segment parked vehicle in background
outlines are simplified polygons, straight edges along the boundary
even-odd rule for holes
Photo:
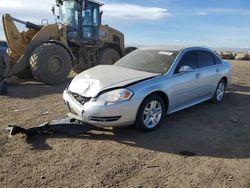
[[[223,59],[234,60],[235,59],[235,55],[230,51],[221,51],[221,58]]]
[[[134,124],[140,129],[145,131],[149,131],[153,130],[159,126],[164,115],[172,113],[194,105],[210,99],[215,103],[219,103],[223,98],[226,88],[230,82],[231,78],[231,64],[223,60],[212,51],[206,48],[196,47],[149,47],[136,50],[125,56],[113,65],[100,65],[83,72],[75,77],[69,86],[64,92],[63,97],[69,112],[69,116],[78,120],[84,122],[97,126],[120,126]]]
[[[0,41],[0,76],[3,72],[2,69],[4,69],[4,54],[6,54],[6,49],[7,51],[8,46],[6,41]],[[0,82],[1,80],[1,75],[0,77]]]
[[[250,53],[248,52],[238,52],[236,55],[235,60],[250,60]]]
[[[5,41],[0,41],[0,51],[5,51],[8,47],[7,42]]]

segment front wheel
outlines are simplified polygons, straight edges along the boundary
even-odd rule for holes
[[[145,99],[140,106],[140,107],[137,114],[136,125],[137,128],[144,131],[152,131],[156,129],[156,128],[160,126],[162,120],[166,110],[165,107],[164,100],[163,102],[162,98],[157,95],[151,95]]]
[[[223,98],[225,93],[226,83],[224,79],[222,79],[218,84],[216,90],[212,99],[212,102],[217,103],[221,102]]]

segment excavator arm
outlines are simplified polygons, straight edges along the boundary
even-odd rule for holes
[[[8,14],[6,14],[2,16],[2,20],[5,34],[9,49],[8,50],[8,55],[10,59],[10,63],[15,64],[17,61],[22,55],[25,49],[31,40],[34,36],[34,35],[42,28],[37,25],[33,24],[29,22],[25,22],[21,20],[14,18],[13,18]],[[14,22],[15,21],[24,24],[25,24],[28,29],[27,31],[19,32]]]

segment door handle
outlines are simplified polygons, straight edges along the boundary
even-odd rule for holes
[[[217,67],[216,72],[219,73],[220,71],[219,67],[218,69]]]
[[[194,76],[197,78],[200,78],[201,75],[198,73]]]

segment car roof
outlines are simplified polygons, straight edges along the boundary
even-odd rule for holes
[[[157,50],[172,51],[176,51],[178,52],[184,50],[205,50],[212,51],[212,50],[206,47],[194,46],[174,46],[170,45],[168,46],[154,46],[139,48],[142,50]]]

